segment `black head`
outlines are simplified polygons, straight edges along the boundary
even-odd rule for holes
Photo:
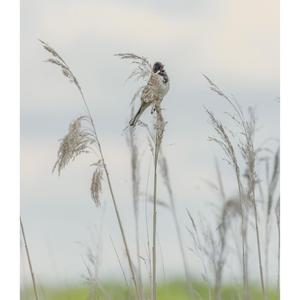
[[[156,62],[155,64],[154,62],[153,68],[153,72],[156,73],[163,70],[164,66],[162,63],[158,62]]]

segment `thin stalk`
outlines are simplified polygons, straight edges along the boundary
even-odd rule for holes
[[[170,204],[171,212],[174,222],[180,250],[182,258],[184,269],[187,289],[189,293],[190,297],[190,298],[195,299],[195,295],[192,284],[189,270],[185,252],[183,243],[182,236],[179,224],[174,196],[173,197],[173,192],[170,181],[167,161],[161,151],[161,160],[160,158],[161,166],[161,170],[169,196],[170,200]]]
[[[136,243],[137,258],[138,276],[138,284],[140,292],[140,295],[142,300],[144,299],[143,294],[143,285],[142,281],[141,272],[140,251],[140,247],[139,230],[139,220],[138,213],[139,212],[135,211],[135,225]]]
[[[268,183],[267,188],[267,202],[266,213],[265,234],[265,287],[268,297],[269,297],[268,293],[269,289],[269,250],[271,235],[271,216],[275,191],[278,183],[279,177],[280,162],[279,151],[279,147],[274,157],[273,172],[270,180],[269,175],[269,162],[270,161],[266,160],[266,182]],[[276,222],[278,222],[279,215],[279,207],[276,206],[274,211],[276,218]]]
[[[270,233],[270,215],[268,211],[268,203],[267,205],[266,214],[264,228],[264,235],[265,233],[264,240],[264,254],[265,258],[264,260],[265,276],[264,274],[265,281],[266,299],[269,299],[269,253]],[[258,184],[258,189],[260,194],[260,198],[265,202],[265,198],[262,187],[260,181]],[[270,199],[269,191],[267,191],[268,193],[267,198]],[[267,176],[266,180],[267,182],[269,181]]]
[[[278,251],[277,262],[278,266],[277,281],[277,292],[279,296],[280,288],[280,226],[278,226]]]
[[[156,300],[157,296],[156,270],[156,239],[157,219],[157,168],[158,156],[159,148],[158,150],[159,145],[158,138],[158,133],[156,128],[155,150],[154,161],[154,183],[153,204],[153,227],[152,248],[152,300]]]
[[[138,150],[134,134],[134,129],[132,126],[129,130],[129,133],[127,137],[127,141],[129,148],[131,156],[131,169],[132,191],[133,209],[134,213],[135,231],[136,253],[137,272],[138,286],[140,291],[141,299],[142,300],[144,299],[144,295],[142,278],[141,265],[140,245],[139,216],[139,171]],[[134,116],[134,106],[132,106],[131,118]]]
[[[119,211],[112,187],[110,176],[106,165],[102,149],[96,130],[92,116],[84,96],[81,89],[79,88],[80,93],[90,119],[99,151],[101,158],[103,162],[104,169],[108,184],[111,197],[113,202],[114,208],[117,218],[118,223],[122,237],[123,243],[125,247],[126,255],[127,256],[130,270],[136,291],[138,299],[139,299],[139,291],[136,277],[135,273],[134,268],[130,254],[129,249],[124,230]]]
[[[256,236],[257,240],[257,247],[259,259],[259,265],[260,275],[261,285],[264,297],[264,299],[266,299],[266,295],[265,290],[263,272],[262,261],[261,248],[259,231],[258,220],[257,208],[254,191],[252,191],[253,195],[253,200],[255,219]]]
[[[36,283],[31,260],[28,246],[25,234],[25,232],[21,217],[20,218],[20,223],[21,231],[23,238],[25,246],[26,254],[29,266],[31,276],[33,285],[34,292],[35,298],[37,300],[39,299],[38,296]]]
[[[270,218],[269,214],[267,214],[265,226],[265,287],[267,294],[267,298],[269,298],[268,292],[269,288],[269,249],[270,237],[270,233],[269,226]]]
[[[129,248],[127,242],[118,207],[114,194],[112,187],[110,176],[105,162],[104,156],[99,138],[97,133],[92,115],[84,95],[81,87],[77,79],[73,73],[70,68],[60,55],[52,48],[44,42],[40,40],[43,47],[54,57],[48,61],[57,65],[61,67],[64,75],[72,81],[75,85],[80,93],[83,102],[88,116],[92,127],[92,133],[97,145],[99,151],[100,157],[103,163],[104,172],[106,176],[109,188],[109,190],[112,200],[122,238],[126,253],[133,282],[135,287],[137,298],[140,299],[138,286],[133,263],[130,255]]]
[[[186,282],[190,297],[195,300],[195,296],[191,281],[191,277],[189,271],[186,257],[184,247],[180,229],[179,224],[177,213],[174,201],[173,195],[171,195],[170,199],[172,215],[174,220],[177,236],[180,249],[182,257],[184,268],[186,280]]]
[[[125,271],[122,264],[120,257],[115,246],[111,237],[110,235],[110,239],[115,253],[120,267],[124,280],[126,286],[129,292],[129,287],[125,272]]]
[[[244,290],[243,288],[244,294],[244,298],[248,300],[249,298],[249,290],[247,266],[246,247],[246,230],[245,215],[242,191],[242,187],[240,179],[239,170],[236,165],[235,169],[238,188],[239,196],[241,211],[241,223],[242,247],[242,253],[243,273],[243,284]]]
[[[154,182],[153,189],[154,187],[153,198],[153,220],[152,253],[152,270],[153,274],[152,281],[152,300],[156,300],[157,296],[156,270],[157,259],[156,256],[156,244],[157,232],[156,234],[157,226],[157,169],[159,152],[163,137],[165,123],[162,115],[161,110],[159,103],[156,103],[155,106],[156,117],[155,124],[155,138],[154,161]]]
[[[149,278],[149,285],[150,295],[152,295],[152,262],[151,258],[150,239],[149,229],[148,216],[148,187],[150,175],[150,165],[149,165],[147,178],[145,191],[146,189],[145,208],[144,212],[145,214],[146,232],[147,239],[147,243],[146,245],[148,258],[149,270],[149,274],[148,272]]]
[[[215,298],[216,300],[220,300],[222,299],[221,294],[222,276],[224,265],[224,253],[226,245],[226,233],[227,229],[225,223],[223,224],[221,224],[221,226],[219,230],[220,250],[218,258],[216,264],[215,288],[214,286],[215,294]]]
[[[278,199],[278,200],[275,212],[276,216],[276,220],[278,236],[278,247],[277,262],[278,266],[277,279],[277,293],[279,297],[280,291],[280,199]]]
[[[250,122],[246,122],[242,120],[243,124],[244,132],[246,139],[246,143],[243,147],[242,153],[244,154],[245,159],[248,169],[248,195],[249,199],[253,205],[254,209],[255,227],[258,257],[258,261],[260,277],[261,286],[264,298],[267,299],[266,290],[265,291],[263,268],[262,255],[259,230],[258,217],[257,206],[256,202],[255,189],[256,180],[255,175],[255,159],[256,161],[255,153],[253,145],[253,138],[255,131],[255,120],[254,115],[252,111],[250,111]]]

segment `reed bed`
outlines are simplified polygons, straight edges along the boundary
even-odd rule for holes
[[[222,168],[216,158],[215,165],[216,183],[206,180],[216,193],[215,197],[217,205],[213,218],[209,220],[200,212],[187,209],[186,223],[180,218],[177,209],[176,191],[172,186],[168,157],[164,155],[163,146],[167,123],[160,103],[155,103],[151,123],[138,122],[136,127],[128,127],[124,130],[129,151],[131,189],[134,226],[125,230],[108,167],[103,154],[103,142],[100,138],[95,126],[94,119],[82,88],[77,78],[69,66],[56,50],[44,41],[39,41],[49,56],[47,62],[59,68],[64,76],[77,88],[86,112],[70,122],[66,133],[59,143],[56,160],[52,171],[60,175],[65,168],[80,156],[87,154],[94,159],[87,164],[92,169],[89,192],[95,206],[101,210],[103,186],[107,183],[124,249],[118,249],[111,237],[111,244],[103,247],[111,247],[122,272],[126,292],[119,298],[112,296],[111,290],[100,283],[99,274],[99,244],[93,247],[87,246],[85,260],[86,273],[85,280],[88,284],[88,293],[85,299],[91,300],[102,299],[123,299],[152,300],[163,299],[159,291],[160,287],[157,280],[158,266],[165,270],[162,241],[157,241],[160,228],[157,221],[161,206],[168,210],[174,222],[174,231],[177,237],[179,252],[181,256],[183,272],[185,276],[184,295],[180,299],[201,299],[228,300],[226,288],[224,281],[229,256],[234,257],[241,267],[242,288],[237,285],[230,299],[257,300],[249,279],[249,258],[252,254],[252,247],[256,247],[258,273],[260,281],[259,299],[274,299],[273,293],[269,293],[269,251],[273,226],[277,231],[277,262],[278,266],[277,279],[277,289],[279,294],[280,270],[279,266],[280,254],[280,201],[279,192],[280,154],[279,147],[275,154],[256,144],[257,122],[254,109],[249,108],[246,113],[234,98],[229,96],[208,77],[204,75],[212,91],[226,101],[230,110],[219,118],[211,109],[204,109],[214,134],[207,139],[220,147],[223,160],[228,163],[232,171],[231,175],[235,185],[234,194],[229,196],[224,183]],[[128,80],[136,79],[139,84],[131,102],[130,118],[134,113],[134,102],[138,99],[152,71],[152,65],[147,58],[131,53],[123,53],[115,55],[123,61],[128,61],[132,67]],[[149,196],[147,192],[150,173],[143,169],[141,150],[139,139],[147,141],[152,158],[151,176],[153,185]],[[199,279],[191,270],[189,262],[193,257],[191,253],[197,257],[203,277]],[[158,182],[165,187],[170,202],[161,202]],[[35,297],[38,300],[35,278],[28,251],[27,251]],[[127,239],[127,231],[134,232],[135,244],[129,245]],[[151,220],[148,219],[147,203],[150,197],[152,207]],[[147,236],[141,236],[141,225],[142,221],[147,229]],[[255,235],[255,245],[250,245],[250,235]],[[266,175],[264,177],[259,171],[263,163]],[[27,246],[24,229],[21,222],[21,227],[27,250]],[[121,254],[125,249],[126,259],[125,263]],[[185,233],[189,238],[189,244],[184,240]],[[147,183],[141,181],[146,173]],[[205,288],[199,286],[204,280]],[[144,201],[145,211],[141,208]],[[132,255],[134,248],[136,256]],[[142,187],[146,185],[146,192]]]

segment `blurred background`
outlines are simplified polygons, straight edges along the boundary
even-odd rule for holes
[[[81,281],[86,272],[84,261],[87,245],[100,244],[100,279],[122,279],[122,274],[111,243],[111,238],[118,249],[123,248],[106,182],[101,199],[101,208],[96,209],[90,197],[89,189],[92,171],[89,167],[94,158],[89,156],[79,158],[64,170],[60,177],[51,172],[56,156],[59,141],[65,134],[72,119],[85,112],[77,90],[62,76],[57,68],[43,62],[48,58],[37,39],[45,40],[62,55],[78,78],[84,91],[93,114],[115,190],[131,248],[134,253],[134,226],[132,209],[130,155],[124,131],[130,117],[130,101],[139,83],[125,81],[133,68],[129,65],[113,55],[122,52],[132,52],[146,57],[152,62],[159,60],[164,63],[170,78],[171,88],[163,103],[165,117],[168,122],[164,139],[164,153],[168,160],[171,181],[178,209],[181,228],[192,273],[197,278],[204,272],[201,262],[189,249],[193,244],[186,228],[189,224],[187,209],[195,215],[199,214],[209,217],[221,202],[205,180],[216,181],[215,158],[218,157],[227,195],[236,195],[236,186],[232,169],[222,160],[223,154],[207,139],[213,132],[204,108],[206,107],[222,118],[229,109],[226,102],[212,92],[202,74],[206,74],[228,93],[234,95],[244,109],[251,105],[256,109],[258,124],[257,145],[268,139],[279,139],[279,2],[274,0],[258,1],[223,0],[149,1],[51,0],[21,1],[21,213],[29,244],[36,276],[39,282],[55,284],[65,284]],[[159,260],[163,262],[158,269],[158,277],[174,278],[183,276],[183,268],[172,218],[167,208],[160,207],[158,218]],[[152,158],[145,135],[138,134],[141,156],[141,199],[143,208],[148,194],[152,194],[146,182],[152,169]],[[224,271],[226,281],[234,281],[241,277],[239,264],[233,259]],[[23,245],[21,251],[21,282],[25,285],[30,279]],[[259,280],[254,246],[249,264],[249,275],[254,282]],[[160,200],[167,203],[169,198],[161,182],[159,188]],[[274,281],[276,277],[276,265],[270,264],[270,278]],[[141,236],[145,236],[146,232],[142,213],[141,222]],[[148,111],[142,119],[147,122],[151,117]],[[272,141],[268,146],[274,150],[278,145]],[[121,249],[119,255],[124,259],[124,254]]]

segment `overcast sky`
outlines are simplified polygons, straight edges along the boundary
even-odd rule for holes
[[[92,170],[89,166],[95,158],[87,156],[78,159],[65,170],[60,177],[50,172],[57,156],[58,141],[66,132],[70,121],[85,112],[77,91],[54,66],[42,62],[48,57],[37,42],[39,38],[49,43],[64,57],[80,81],[94,115],[97,129],[102,141],[105,156],[130,242],[133,248],[133,230],[130,174],[130,158],[123,131],[129,119],[131,98],[138,86],[136,82],[124,83],[131,70],[131,66],[114,57],[114,53],[131,52],[148,57],[151,62],[158,60],[164,63],[170,78],[171,88],[163,103],[165,116],[168,122],[164,142],[164,152],[168,159],[175,197],[178,204],[186,248],[193,244],[184,227],[188,224],[186,209],[205,214],[212,208],[208,203],[217,204],[219,200],[202,179],[215,180],[214,157],[222,158],[214,145],[206,140],[213,133],[208,123],[204,107],[211,109],[220,117],[226,119],[223,113],[230,109],[224,100],[211,92],[202,74],[206,74],[230,94],[234,95],[245,109],[250,105],[256,108],[259,130],[257,138],[258,143],[268,138],[279,138],[279,3],[273,0],[259,1],[228,0],[176,1],[172,0],[158,1],[42,0],[21,1],[21,213],[32,253],[34,265],[38,280],[66,283],[79,279],[86,271],[81,257],[86,252],[79,243],[88,244],[96,226],[103,245],[100,272],[103,278],[121,275],[110,241],[110,235],[119,249],[121,245],[119,233],[106,184],[102,197],[102,207],[96,210],[90,198],[89,187]],[[172,220],[168,211],[162,207],[159,212],[159,240],[163,249],[164,263],[169,277],[182,274],[182,267]],[[147,176],[152,162],[145,136],[138,134],[142,160],[141,181],[143,198],[146,192]],[[221,162],[228,195],[234,194],[235,188],[233,175],[229,167]],[[201,262],[188,252],[195,275],[201,274]],[[226,278],[233,279],[239,276],[239,272],[228,269]],[[163,187],[160,183],[159,193],[162,200],[169,201]],[[28,278],[28,271],[24,261],[23,277]],[[258,273],[254,267],[251,277],[256,279]],[[149,112],[142,118],[150,121]]]

